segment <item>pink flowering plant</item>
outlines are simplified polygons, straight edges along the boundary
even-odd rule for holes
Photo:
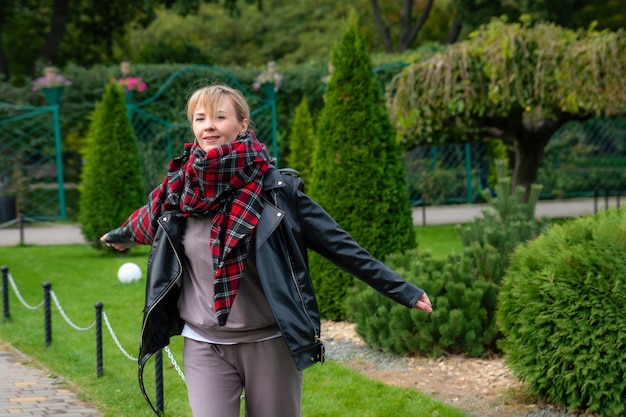
[[[121,85],[128,91],[136,91],[141,92],[147,89],[147,84],[143,81],[142,77],[137,77],[130,76],[126,77],[120,78],[116,81]]]
[[[280,73],[276,71],[276,65],[274,61],[270,61],[268,64],[267,69],[258,75],[254,80],[253,87],[255,91],[259,89],[262,84],[267,83],[274,83],[274,91],[277,92],[279,88],[282,83],[283,77]]]
[[[36,79],[32,81],[32,91],[38,91],[45,88],[51,88],[71,85],[72,83],[71,81],[66,79],[60,74],[56,74],[51,76],[47,75]]]

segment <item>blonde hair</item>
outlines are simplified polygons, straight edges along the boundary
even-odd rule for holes
[[[186,112],[189,122],[192,123],[193,114],[196,109],[201,106],[212,116],[218,113],[220,103],[224,97],[230,97],[233,101],[234,106],[238,120],[241,121],[247,119],[250,125],[250,111],[249,106],[244,96],[239,90],[220,84],[216,84],[199,88],[192,93],[187,102],[186,108]]]

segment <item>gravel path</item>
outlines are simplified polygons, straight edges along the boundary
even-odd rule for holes
[[[456,357],[435,359],[406,357],[387,354],[369,348],[356,334],[354,324],[345,322],[322,321],[322,337],[325,342],[327,359],[337,361],[369,377],[389,384],[413,389],[431,396],[440,401],[466,411],[470,416],[479,417],[595,417],[592,415],[556,411],[549,406],[528,402],[524,393],[523,384],[514,378],[501,358],[483,359]]]

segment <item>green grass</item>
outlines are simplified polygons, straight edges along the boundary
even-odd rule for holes
[[[455,225],[435,225],[437,226],[415,227],[415,233],[419,251],[429,251],[436,257],[445,255],[454,252],[460,252],[463,250],[463,246],[459,237],[457,234]]]
[[[100,300],[121,347],[133,357],[138,353],[139,330],[141,326],[144,291],[144,281],[124,285],[117,280],[117,270],[124,262],[135,262],[145,271],[149,248],[137,248],[125,256],[115,256],[97,251],[86,245],[68,245],[64,246],[34,246],[0,247],[0,264],[8,267],[23,299],[32,306],[37,305],[43,300],[43,282],[52,282],[52,289],[66,315],[77,326],[84,329],[95,321],[95,303]],[[105,417],[131,416],[135,417],[152,416],[138,389],[136,363],[123,356],[103,323],[103,363],[104,375],[98,379],[96,375],[96,354],[95,329],[80,331],[68,325],[53,301],[52,312],[52,344],[46,348],[44,331],[43,308],[32,310],[25,308],[11,288],[9,295],[11,319],[0,321],[0,338],[36,360],[57,375],[62,376],[79,387],[81,399],[90,403]],[[332,361],[306,369],[303,403],[303,417],[333,416],[390,417],[415,414],[419,409],[419,416],[462,417],[465,413],[442,404],[416,391],[389,386],[365,378],[359,374]],[[165,408],[167,415],[181,417],[190,416],[184,383],[164,354]],[[439,227],[433,232],[426,232],[428,228],[420,228],[417,235],[421,242],[440,251],[454,246],[449,230]],[[174,337],[170,348],[177,362],[182,366],[182,337]],[[147,381],[154,381],[154,366],[150,362],[146,371]],[[428,236],[442,242],[441,246],[426,242]],[[154,394],[154,385],[147,391]]]

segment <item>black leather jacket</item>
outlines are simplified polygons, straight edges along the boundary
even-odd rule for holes
[[[339,267],[401,304],[412,308],[423,294],[422,290],[407,282],[399,275],[381,262],[375,259],[338,225],[335,220],[301,190],[301,179],[272,168],[264,174],[263,200],[264,206],[254,237],[258,275],[270,307],[298,368],[303,369],[323,359],[323,346],[320,339],[320,316],[308,267],[307,248],[320,254]],[[142,329],[139,362],[141,369],[153,353],[168,345],[170,336],[181,334],[183,323],[178,314],[177,303],[182,281],[183,250],[180,243],[185,224],[184,219],[175,213],[164,213],[159,220],[159,227],[154,239],[148,263],[144,317]],[[108,233],[107,242],[132,244],[119,228]]]

